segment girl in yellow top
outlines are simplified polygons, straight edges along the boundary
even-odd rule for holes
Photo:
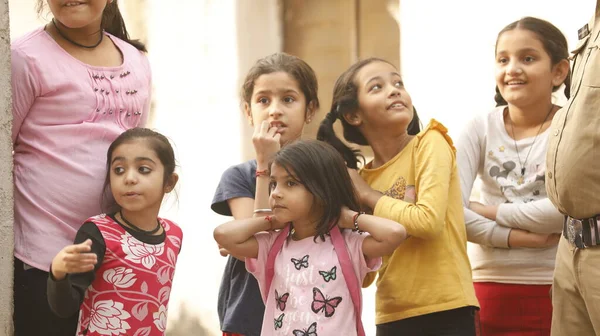
[[[467,239],[462,206],[460,184],[456,163],[455,149],[445,127],[433,119],[424,130],[420,131],[419,121],[397,69],[385,60],[371,58],[356,63],[340,76],[335,84],[332,107],[319,129],[317,138],[331,144],[343,155],[349,168],[356,168],[360,153],[347,147],[336,137],[332,125],[337,119],[341,120],[345,139],[350,142],[371,147],[375,157],[359,173],[354,169],[349,170],[363,206],[372,209],[374,215],[396,221],[404,225],[410,237],[389,256],[385,257],[377,282],[376,307],[377,336],[396,335],[446,335],[450,336],[476,335],[476,320],[478,305],[472,282],[471,269],[466,250]],[[374,281],[375,273],[365,280],[365,287]]]

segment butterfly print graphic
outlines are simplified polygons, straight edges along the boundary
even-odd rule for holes
[[[285,315],[283,312],[278,318],[274,319],[274,326],[275,330],[276,330],[282,327],[283,323],[283,319]]]
[[[325,316],[329,317],[333,316],[335,312],[335,308],[341,303],[342,297],[325,298],[325,296],[318,288],[314,287],[313,290],[313,301],[311,307],[312,311],[317,314],[324,310]]]
[[[295,258],[291,258],[292,263],[293,262],[296,269],[299,270],[303,267],[306,268],[308,268],[308,261],[309,255],[305,255],[302,259],[299,260]]]
[[[332,280],[336,280],[336,272],[337,268],[335,265],[329,272],[327,271],[319,271],[319,273],[322,277],[323,276],[324,281],[328,282]]]
[[[275,290],[275,293],[276,305],[279,309],[279,310],[283,311],[285,310],[287,301],[289,297],[289,293],[285,293],[280,296],[279,295],[277,290]]]
[[[309,327],[308,329],[304,330],[300,330],[296,329],[293,331],[293,335],[296,336],[318,336],[316,332],[317,326],[317,322],[313,322]]]

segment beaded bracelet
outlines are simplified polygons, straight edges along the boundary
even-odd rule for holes
[[[358,226],[358,220],[359,216],[365,214],[365,212],[357,212],[353,217],[354,228],[353,231],[356,231],[360,233],[362,233],[365,231],[361,231]]]

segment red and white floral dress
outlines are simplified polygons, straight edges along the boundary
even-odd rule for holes
[[[87,289],[80,311],[77,336],[104,335],[115,336],[120,335],[143,336],[164,335],[166,329],[167,309],[177,258],[181,247],[182,231],[175,223],[162,218],[158,219],[164,229],[166,237],[164,242],[155,245],[145,243],[135,238],[113,219],[109,216],[99,215],[86,220],[95,223],[104,238],[106,249],[103,262],[96,272],[96,278]]]

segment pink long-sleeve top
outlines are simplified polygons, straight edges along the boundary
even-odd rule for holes
[[[144,125],[149,114],[151,86],[151,72],[149,62],[144,54],[126,42],[106,33],[123,55],[123,65],[116,67],[100,67],[87,65],[73,57],[60,47],[42,27],[14,40],[11,46],[12,71],[13,122],[12,133],[14,156],[14,214],[15,256],[27,264],[41,270],[48,271],[52,258],[65,246],[73,242],[76,232],[86,218],[101,213],[101,198],[106,169],[106,153],[111,142],[126,129]]]

